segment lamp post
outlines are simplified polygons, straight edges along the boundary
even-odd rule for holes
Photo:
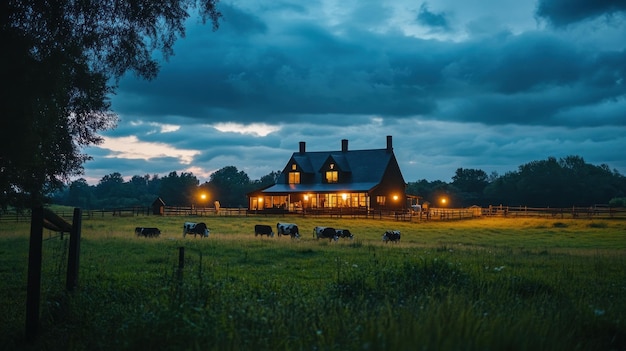
[[[441,205],[442,209],[441,218],[443,219],[448,217],[448,214],[446,210],[445,209],[448,204],[448,198],[446,197],[442,197],[440,200]]]
[[[200,197],[200,203],[202,208],[201,213],[204,213],[206,209],[206,201],[208,197],[209,196],[205,193],[201,193],[199,197]]]

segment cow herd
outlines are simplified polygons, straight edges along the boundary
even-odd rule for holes
[[[313,228],[313,238],[320,239],[329,239],[329,241],[338,241],[340,238],[353,239],[354,235],[347,229],[338,229],[331,227],[317,226]],[[193,234],[195,238],[198,234],[201,238],[209,236],[210,231],[205,223],[185,222],[183,225],[183,237]],[[289,236],[293,239],[300,239],[300,233],[297,224],[293,223],[286,223],[278,222],[276,226],[276,232],[279,237],[284,236]],[[158,237],[161,233],[160,229],[153,227],[135,227],[135,234],[138,236],[151,237]],[[274,231],[272,226],[263,224],[258,224],[254,226],[254,232],[255,236],[261,236],[274,237]],[[399,242],[400,238],[400,230],[387,230],[382,237],[382,241],[386,243],[390,242]]]

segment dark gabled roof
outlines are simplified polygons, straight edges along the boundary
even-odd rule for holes
[[[313,173],[316,171],[312,165],[308,157],[300,155],[299,153],[295,153],[292,157],[295,162],[299,165],[303,173]]]
[[[277,192],[334,191],[369,191],[382,182],[385,172],[391,161],[396,159],[393,152],[387,149],[372,149],[370,150],[334,151],[294,152],[290,159],[296,162],[303,172],[311,174],[315,180],[311,182],[306,182],[302,184],[288,184],[287,179],[288,167],[286,167],[275,185],[261,191],[265,193]],[[324,172],[320,171],[329,158],[334,159],[340,171],[350,173],[350,181],[332,184],[323,183]]]
[[[165,203],[161,197],[156,197],[158,198],[154,200],[152,204],[152,206],[164,206],[165,204]]]
[[[373,150],[358,150],[342,152],[307,152],[312,165],[316,170],[320,170],[324,162],[332,155],[335,160],[342,159],[342,164],[337,163],[342,170],[346,168],[352,172],[352,183],[380,183],[393,154],[385,149],[375,149]],[[318,173],[316,183],[321,183],[323,174]]]
[[[337,165],[338,169],[344,172],[351,172],[351,168],[346,158],[342,153],[340,154],[332,153],[328,156],[327,160],[330,159],[334,161]],[[320,168],[318,171],[322,171]]]
[[[261,191],[264,193],[292,193],[315,192],[319,193],[328,192],[367,192],[376,187],[379,183],[348,183],[340,184],[336,183],[332,184],[325,184],[318,183],[314,184],[276,184]]]

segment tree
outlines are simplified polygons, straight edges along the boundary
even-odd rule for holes
[[[217,0],[113,0],[109,1],[81,0],[40,1],[36,0],[8,0],[0,2],[0,37],[5,47],[0,66],[0,81],[6,94],[0,107],[0,115],[3,120],[0,132],[0,205],[34,206],[42,204],[48,191],[60,188],[71,177],[83,173],[82,165],[90,156],[81,153],[81,147],[100,143],[102,139],[97,132],[115,127],[116,116],[110,109],[109,95],[114,93],[117,80],[128,71],[135,72],[140,78],[151,79],[157,75],[159,66],[152,53],[159,50],[166,60],[173,54],[172,48],[176,38],[185,34],[184,22],[190,16],[189,10],[197,8],[203,22],[210,20],[216,30],[221,15],[215,7]]]
[[[488,176],[483,170],[475,169],[468,169],[458,168],[455,174],[452,178],[452,184],[459,192],[459,205],[464,206],[469,206],[483,203],[483,192],[488,183]]]
[[[227,166],[211,174],[210,179],[207,185],[216,200],[219,200],[221,205],[228,207],[244,206],[247,202],[246,194],[254,188],[248,176],[244,171],[240,171],[234,166]]]
[[[281,171],[277,171],[273,171],[266,175],[261,177],[259,181],[255,181],[255,186],[260,187],[277,184],[276,183],[281,175]]]
[[[83,177],[79,179],[74,181],[70,184],[69,189],[68,203],[72,204],[75,206],[83,208],[91,208],[93,201],[93,194],[91,188],[87,182]]]
[[[189,206],[195,204],[199,181],[192,173],[182,172],[179,177],[176,171],[168,173],[170,175],[161,178],[161,187],[159,195],[168,205],[179,206]]]

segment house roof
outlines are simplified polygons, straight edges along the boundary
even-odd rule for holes
[[[261,191],[264,193],[301,193],[314,192],[318,193],[329,192],[366,192],[376,187],[379,183],[356,183],[334,184],[276,184]]]
[[[395,159],[393,151],[388,149],[369,149],[371,150],[294,152],[285,168],[278,179],[276,184],[262,190],[263,193],[306,192],[369,191],[382,182],[385,173],[391,161]],[[340,171],[349,173],[349,182],[326,184],[322,181],[324,174],[323,167],[330,157],[333,160]],[[300,171],[308,175],[314,181],[307,181],[300,184],[288,184],[287,177],[289,167],[293,162],[297,163]]]

